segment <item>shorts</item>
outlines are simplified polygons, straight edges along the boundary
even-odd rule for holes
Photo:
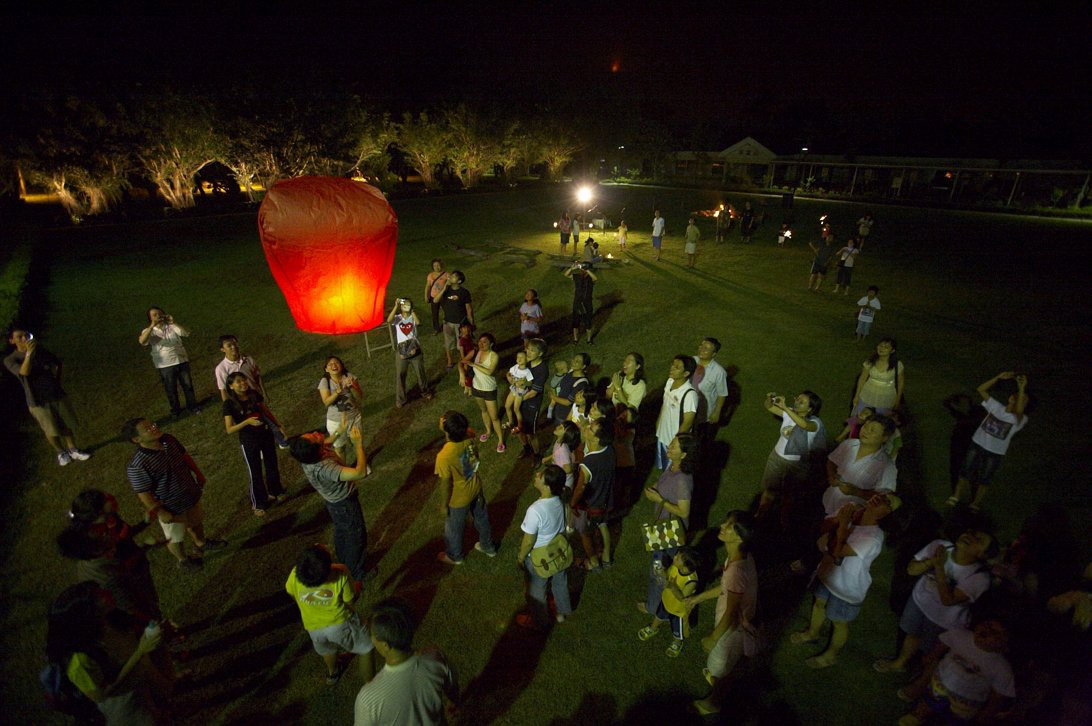
[[[826,275],[827,271],[827,264],[820,264],[817,262],[813,262],[811,269],[811,274]]]
[[[662,236],[652,236],[652,246],[656,249],[660,249],[662,241]]]
[[[578,508],[573,508],[573,527],[579,533],[583,534],[588,532],[590,528],[598,526],[607,523],[607,510],[600,508],[592,508],[588,509]]]
[[[47,437],[71,436],[77,424],[76,416],[66,396],[58,401],[50,402],[40,406],[34,406],[28,407],[30,412]]]
[[[972,442],[963,463],[960,473],[960,477],[965,479],[972,483],[982,485],[988,485],[1002,462],[1004,455],[987,451],[976,443]]]
[[[452,323],[444,321],[443,326],[443,334],[445,350],[453,350],[458,348],[459,329],[461,322]]]
[[[483,399],[483,400],[496,402],[497,398],[497,393],[496,389],[488,390],[489,391],[482,390],[472,387],[472,395],[477,398]]]
[[[847,623],[853,621],[858,615],[862,607],[862,603],[854,604],[848,603],[835,595],[820,581],[815,584],[814,593],[817,599],[826,600],[825,612],[828,619],[835,623]]]
[[[352,614],[348,620],[339,624],[308,632],[316,652],[320,655],[328,655],[343,652],[347,652],[362,655],[373,651],[373,645],[366,627],[362,625],[356,615]]]
[[[857,334],[863,337],[868,335],[873,321],[869,321],[858,319],[856,331]]]
[[[743,632],[739,630],[732,630],[725,633],[716,643],[707,656],[706,667],[714,678],[721,678],[729,674],[744,655],[744,639]]]
[[[771,451],[761,478],[761,485],[763,490],[771,492],[781,492],[791,489],[805,478],[806,470],[802,461],[790,461],[777,454],[776,451]]]
[[[194,506],[182,513],[173,515],[174,521],[170,522],[166,522],[160,521],[160,525],[169,543],[179,544],[183,542],[188,527],[196,526],[202,523],[203,519],[203,512],[199,503],[195,503]]]
[[[697,247],[696,243],[686,243],[684,246],[685,253],[689,255],[696,254]]]
[[[920,638],[919,650],[927,654],[933,650],[939,641],[939,637],[947,628],[942,627],[931,621],[921,610],[912,596],[905,605],[899,621],[899,627],[903,632]]]
[[[838,285],[849,286],[851,282],[853,267],[839,266],[836,273],[836,281]]]

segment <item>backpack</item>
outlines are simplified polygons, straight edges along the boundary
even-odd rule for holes
[[[80,724],[104,724],[105,720],[95,703],[74,686],[68,678],[63,667],[56,663],[49,662],[40,670],[39,679],[44,691],[45,700],[52,710],[72,716]]]

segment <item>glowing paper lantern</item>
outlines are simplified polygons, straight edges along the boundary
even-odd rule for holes
[[[357,333],[373,329],[383,323],[386,286],[392,270],[397,240],[397,217],[381,192],[375,187],[348,179],[321,177],[301,177],[277,182],[267,193],[258,211],[258,226],[264,252],[271,271],[284,296],[298,328],[306,332],[333,334]]]

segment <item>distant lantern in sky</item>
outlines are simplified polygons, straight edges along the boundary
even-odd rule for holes
[[[621,65],[620,60],[614,59],[611,63],[610,69],[612,73],[617,73],[621,70]]]
[[[397,241],[398,225],[396,215],[381,192],[373,186],[345,178],[301,177],[277,182],[267,193],[259,209],[258,224],[263,249],[271,271],[284,296],[298,328],[306,332],[329,334],[358,333],[373,329],[383,323],[386,287],[392,270]]]

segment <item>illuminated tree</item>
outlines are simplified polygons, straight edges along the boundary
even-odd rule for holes
[[[404,153],[410,166],[417,171],[426,186],[433,189],[436,185],[435,167],[447,159],[449,133],[441,123],[431,120],[426,112],[422,112],[416,119],[409,113],[404,114],[402,123],[397,124],[397,145]]]
[[[561,172],[565,165],[574,159],[574,154],[582,147],[564,130],[556,126],[543,133],[541,150],[542,160],[546,163],[548,175],[551,180],[557,180],[560,176]]]
[[[510,180],[512,170],[519,166],[523,176],[529,176],[531,166],[540,163],[542,159],[542,143],[539,131],[527,123],[517,122],[510,125],[505,133],[497,159],[497,163],[502,167],[506,178]]]
[[[138,153],[138,158],[159,192],[172,208],[181,209],[195,206],[194,195],[195,176],[206,165],[223,157],[222,138],[214,129],[214,117],[208,104],[197,98],[165,94],[145,102],[141,110],[141,120],[146,132],[146,138]]]
[[[500,145],[478,115],[468,109],[463,103],[445,113],[445,121],[448,133],[449,155],[452,167],[461,180],[464,188],[472,188],[479,183],[486,170],[491,168],[498,155]]]

